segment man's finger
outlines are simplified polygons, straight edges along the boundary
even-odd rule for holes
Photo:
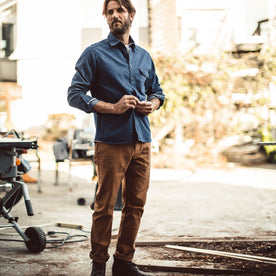
[[[152,105],[152,103],[151,102],[143,101],[141,102],[139,102],[138,105],[142,107],[147,107]]]

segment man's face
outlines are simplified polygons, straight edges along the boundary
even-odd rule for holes
[[[134,13],[128,13],[127,9],[123,6],[119,6],[121,5],[116,1],[110,1],[107,6],[107,13],[106,18],[111,32],[116,35],[121,35],[125,33],[129,30],[130,27],[134,17]]]

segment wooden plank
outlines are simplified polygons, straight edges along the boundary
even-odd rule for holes
[[[165,238],[156,240],[146,241],[148,240],[141,241],[137,240],[135,244],[137,248],[138,247],[145,247],[149,246],[154,247],[169,245],[180,245],[192,243],[219,243],[224,242],[222,243],[243,242],[245,243],[250,242],[276,242],[276,237],[274,236],[259,236],[261,237],[244,238],[240,237],[232,238],[225,237],[227,238],[206,238],[194,237],[188,238],[190,237],[181,238],[177,237],[173,237],[169,239]]]
[[[193,273],[207,275],[228,275],[226,274],[233,275],[241,275],[247,273],[248,273],[248,271],[228,269],[209,268],[195,267],[176,266],[166,265],[160,265],[146,264],[148,265],[143,264],[135,263],[142,271],[168,272],[187,273]]]
[[[169,245],[164,246],[167,248],[179,250],[183,251],[187,251],[197,253],[214,255],[226,257],[229,257],[243,260],[247,260],[251,261],[264,263],[276,265],[276,260],[275,258],[271,258],[258,256],[242,254],[226,252],[222,251],[210,250],[205,249],[195,248],[181,246]]]
[[[134,263],[140,263],[145,266],[150,266],[159,267],[157,266],[166,267],[173,267],[188,268],[192,267],[206,269],[225,269],[223,270],[234,269],[235,271],[235,268],[230,268],[226,266],[223,264],[213,263],[206,261],[201,262],[192,260],[181,260],[181,261],[170,259],[169,260],[165,259],[158,259],[145,257],[145,255],[140,255],[140,257],[136,258],[135,257]]]
[[[276,141],[272,141],[270,142],[259,142],[259,145],[265,146],[272,145],[276,145]]]

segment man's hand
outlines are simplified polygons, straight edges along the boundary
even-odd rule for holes
[[[96,112],[106,114],[106,113],[115,114],[121,114],[128,110],[129,108],[134,109],[139,101],[135,96],[131,95],[124,95],[118,102],[114,104],[101,101],[97,103],[94,107],[94,109]]]
[[[160,105],[160,100],[156,98],[153,99],[149,101],[139,101],[138,98],[133,95],[124,95],[118,102],[114,104],[101,101],[97,103],[94,107],[94,111],[101,113],[121,114],[123,113],[129,109],[134,109],[138,112],[146,116],[150,114],[157,109]]]
[[[114,104],[114,113],[118,114],[122,114],[123,113],[129,109],[135,109],[139,101],[135,96],[131,95],[124,95],[118,102]]]
[[[144,101],[138,102],[135,108],[135,110],[144,115],[147,116],[157,109],[160,105],[160,100],[156,98],[149,101]]]

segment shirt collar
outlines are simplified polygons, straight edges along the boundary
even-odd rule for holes
[[[108,36],[108,40],[110,44],[112,47],[118,44],[123,43],[110,32]],[[135,43],[131,36],[130,37],[129,39],[130,43],[129,45],[133,48],[135,47]]]

